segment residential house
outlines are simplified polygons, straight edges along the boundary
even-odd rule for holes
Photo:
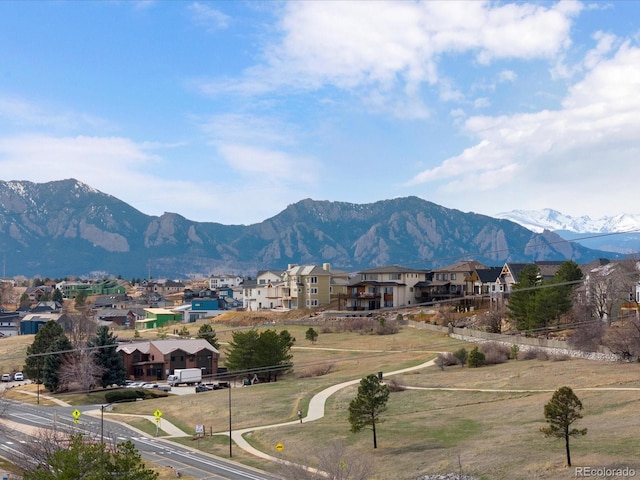
[[[424,288],[427,283],[428,270],[411,269],[398,266],[386,266],[362,271],[357,273],[348,284],[344,307],[348,310],[374,310],[378,309],[404,306],[421,303]]]
[[[182,314],[165,308],[144,308],[145,318],[135,321],[135,329],[146,329],[163,327],[168,324],[182,321]]]
[[[473,271],[488,268],[479,262],[471,260],[457,262],[453,264],[439,268],[433,270],[431,283],[428,289],[428,296],[431,301],[446,300],[457,298],[473,294],[474,286],[468,282],[473,278]]]
[[[331,301],[331,283],[332,275],[330,264],[326,263],[321,267],[314,265],[289,265],[286,271],[282,274],[283,285],[281,306],[286,309],[313,308],[328,306]]]
[[[47,285],[42,285],[35,287],[28,287],[25,292],[31,302],[39,302],[43,296],[47,295],[50,299],[53,294],[54,287]]]
[[[126,289],[125,282],[121,280],[111,279],[104,279],[99,281],[86,282],[70,281],[64,281],[57,284],[56,288],[62,291],[63,297],[69,299],[74,299],[82,290],[87,296],[92,295],[122,295],[126,293]]]
[[[283,282],[280,272],[269,270],[258,272],[255,281],[251,280],[245,281],[242,286],[243,294],[243,308],[250,311],[255,311],[265,309],[271,309],[281,307]]]
[[[14,336],[18,335],[20,320],[20,312],[16,311],[8,312],[4,311],[0,311],[0,337]]]
[[[303,308],[327,307],[341,295],[345,296],[349,277],[347,272],[331,269],[330,263],[326,263],[321,266],[311,265],[301,265],[289,264],[284,272],[266,271],[259,271],[255,281],[245,280],[242,286],[242,297],[244,308],[248,310],[273,309],[293,310]],[[235,293],[235,289],[231,291]]]
[[[583,273],[583,287],[577,291],[579,299],[593,307],[598,317],[607,321],[614,321],[619,317],[640,316],[638,301],[640,297],[640,263],[632,260],[620,261],[610,261],[602,259],[580,266]]]
[[[29,313],[43,313],[58,312],[62,309],[62,305],[58,302],[54,301],[40,301],[29,309]]]
[[[232,287],[240,286],[243,282],[243,278],[239,276],[229,275],[212,275],[209,279],[209,288],[213,290],[218,290],[221,288],[229,287],[234,288]]]
[[[508,298],[509,294],[512,292],[514,284],[518,283],[518,276],[524,267],[531,264],[531,263],[505,263],[502,269],[500,280],[503,287],[504,296]],[[564,262],[562,261],[537,261],[532,263],[536,265],[537,265],[540,271],[540,280],[548,280],[553,279],[557,271]]]
[[[139,381],[156,381],[166,379],[175,369],[194,368],[200,368],[204,378],[212,379],[218,370],[219,351],[203,339],[174,339],[170,340],[159,340],[143,341],[126,344],[120,344],[117,348],[117,352],[122,356],[128,379]]]
[[[100,324],[105,325],[113,326],[115,325],[126,328],[132,328],[136,325],[136,321],[144,318],[144,313],[141,315],[134,310],[138,309],[112,308],[105,308],[96,311],[94,315],[94,320]]]
[[[40,327],[50,321],[58,321],[62,315],[61,313],[31,313],[24,316],[20,321],[19,333],[20,335],[35,334],[38,332]]]
[[[167,279],[161,279],[149,283],[150,288],[152,292],[165,296],[173,294],[181,294],[186,287],[184,283],[179,281],[175,281]]]
[[[198,298],[192,300],[189,304],[175,309],[183,312],[183,322],[192,323],[202,318],[215,317],[225,312],[226,303],[220,298]]]
[[[132,305],[133,299],[126,294],[114,294],[110,295],[101,295],[96,298],[95,299],[92,304],[92,308],[96,310],[105,309],[107,308],[112,309],[125,309]]]
[[[469,275],[465,278],[465,282],[468,287],[467,292],[468,295],[477,295],[490,296],[495,289],[496,284],[502,272],[502,267],[485,267],[487,268],[476,269]]]

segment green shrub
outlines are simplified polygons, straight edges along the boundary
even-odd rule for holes
[[[464,347],[462,347],[453,353],[453,356],[457,359],[457,363],[459,363],[463,368],[468,358],[468,353]],[[476,349],[477,351],[477,346]]]
[[[105,399],[107,403],[110,403],[126,401],[134,401],[138,398],[144,398],[144,392],[140,390],[126,389],[121,390],[116,390],[105,393]]]
[[[518,360],[519,346],[514,344],[514,345],[511,346],[510,353],[510,358],[517,360]]]
[[[484,364],[485,360],[485,355],[479,350],[477,346],[471,350],[468,356],[467,363],[469,367],[478,367]]]

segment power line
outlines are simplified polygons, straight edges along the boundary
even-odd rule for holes
[[[565,243],[579,243],[579,241],[610,236],[619,235],[630,233],[635,233],[640,232],[640,229],[633,229],[628,231],[618,232],[613,232],[598,234],[582,237],[578,237],[574,239],[568,240],[561,238],[557,240],[523,245],[515,246],[502,249],[488,250],[484,252],[469,252],[462,254],[439,257],[429,260],[423,260],[405,263],[404,265],[411,265],[429,263],[437,263],[445,261],[449,261],[459,259],[465,259],[474,258],[480,256],[489,256],[502,253],[528,249],[534,249]]]

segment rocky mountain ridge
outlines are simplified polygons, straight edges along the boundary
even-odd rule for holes
[[[305,199],[291,205],[273,217],[253,225],[226,225],[210,222],[195,222],[175,213],[166,213],[159,217],[146,215],[114,197],[103,193],[74,179],[39,184],[23,181],[0,182],[0,248],[5,276],[36,275],[52,277],[120,275],[124,277],[185,278],[222,273],[253,275],[262,269],[284,269],[289,264],[330,263],[333,268],[353,271],[394,264],[415,268],[434,268],[465,259],[474,259],[489,265],[500,265],[507,261],[560,260],[571,259],[583,263],[607,255],[564,240],[552,232],[535,233],[511,221],[449,209],[415,197],[408,197],[362,204]]]
[[[594,219],[588,216],[572,217],[551,209],[544,209],[535,211],[516,210],[497,214],[496,218],[510,220],[534,232],[553,231],[565,239],[577,242],[589,248],[624,254],[633,254],[640,251],[640,214],[622,214]]]
[[[625,213],[613,216],[607,216],[592,220],[589,216],[573,217],[548,208],[540,210],[516,210],[496,214],[495,218],[510,220],[523,226],[528,229],[539,233],[545,230],[572,232],[578,234],[603,233],[623,233],[640,230],[640,214],[631,214]]]

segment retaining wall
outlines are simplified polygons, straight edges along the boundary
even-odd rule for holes
[[[594,360],[615,361],[622,361],[623,359],[601,347],[598,352],[590,352],[574,349],[565,341],[550,339],[528,337],[518,334],[512,335],[492,333],[473,329],[451,327],[444,327],[421,322],[409,321],[409,325],[415,328],[423,329],[440,332],[448,335],[453,338],[474,343],[496,342],[507,346],[517,345],[520,351],[535,350],[543,350],[549,354],[554,355],[565,355],[576,358],[581,358]]]

